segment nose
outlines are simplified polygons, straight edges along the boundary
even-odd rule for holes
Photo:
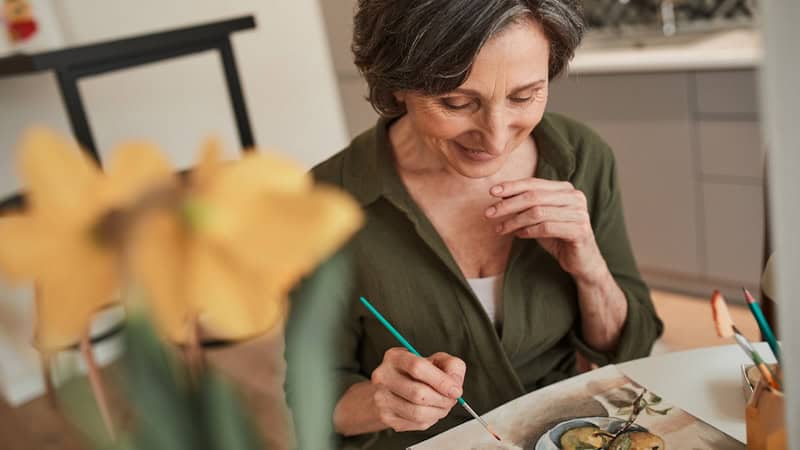
[[[486,112],[482,134],[482,142],[483,150],[491,154],[498,155],[502,153],[506,146],[509,138],[511,134],[510,129],[510,117],[508,117],[508,113],[498,108]]]

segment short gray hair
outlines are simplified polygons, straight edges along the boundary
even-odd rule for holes
[[[572,57],[583,36],[584,28],[580,0],[359,0],[354,20],[354,32],[352,46],[356,64],[369,86],[368,100],[379,114],[386,117],[396,117],[405,113],[405,107],[394,98],[395,91],[410,90],[429,95],[436,95],[451,91],[463,83],[469,75],[475,58],[486,42],[511,24],[528,17],[542,25],[550,46],[548,74],[551,79],[558,76]]]

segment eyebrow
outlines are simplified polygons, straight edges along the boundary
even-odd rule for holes
[[[511,94],[517,93],[521,91],[535,87],[536,85],[545,83],[546,79],[541,79],[534,81],[518,87],[514,88],[511,92]],[[466,88],[457,88],[452,91],[469,95],[480,96],[479,92],[475,90]]]

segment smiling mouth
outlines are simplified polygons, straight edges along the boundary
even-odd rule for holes
[[[466,156],[470,159],[476,161],[480,162],[487,161],[495,159],[496,156],[482,150],[476,150],[468,148],[462,145],[457,142],[453,141],[454,145]]]

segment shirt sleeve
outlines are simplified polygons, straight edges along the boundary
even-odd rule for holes
[[[581,325],[578,321],[571,337],[575,346],[587,359],[599,365],[617,363],[648,356],[656,339],[663,333],[663,324],[657,315],[648,288],[642,279],[637,267],[630,244],[625,226],[623,209],[615,162],[611,149],[598,136],[590,141],[593,148],[587,149],[592,155],[584,169],[597,171],[594,182],[583,187],[589,201],[591,218],[596,241],[613,277],[624,294],[628,305],[627,315],[617,347],[611,352],[599,352],[588,345],[581,335]]]

